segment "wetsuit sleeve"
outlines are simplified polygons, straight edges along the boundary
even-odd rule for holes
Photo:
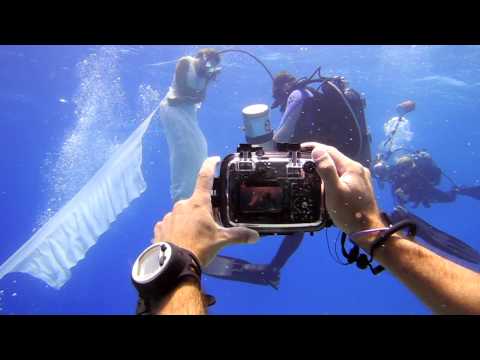
[[[304,102],[304,94],[299,90],[294,90],[290,95],[287,101],[286,109],[282,117],[279,127],[275,133],[274,137],[274,141],[282,143],[289,142],[295,132],[296,123],[300,117]]]

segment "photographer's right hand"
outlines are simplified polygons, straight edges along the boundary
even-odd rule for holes
[[[359,231],[386,226],[381,217],[379,209],[376,202],[371,181],[371,176],[370,171],[359,163],[347,157],[334,147],[314,142],[302,143],[302,149],[312,149],[312,158],[317,167],[317,172],[323,181],[325,191],[327,211],[334,224],[347,234],[351,234]],[[372,239],[365,238],[363,243],[357,244],[367,250],[369,243]]]
[[[396,234],[387,242],[388,246],[380,247],[375,254],[375,259],[409,288],[428,306],[437,314],[480,314],[480,275],[476,272],[455,263],[440,256],[400,234]],[[317,166],[317,171],[323,181],[326,194],[326,203],[328,212],[335,225],[348,234],[367,229],[387,226],[382,221],[373,191],[371,180],[370,171],[357,162],[350,159],[333,147],[310,142],[302,144],[303,148],[313,149],[312,158]],[[365,236],[354,241],[368,253],[373,239],[369,236]]]

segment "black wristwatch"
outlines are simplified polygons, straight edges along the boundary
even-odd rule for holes
[[[131,276],[132,281],[139,294],[139,298],[136,314],[150,314],[152,302],[154,301],[158,302],[180,284],[188,278],[197,282],[201,290],[201,266],[197,257],[191,252],[168,242],[159,242],[150,246],[141,253],[137,258],[133,266]],[[208,295],[204,295],[204,299],[209,307],[215,303],[214,297]]]

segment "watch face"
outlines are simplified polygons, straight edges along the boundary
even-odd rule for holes
[[[138,273],[137,275],[141,277],[151,277],[159,268],[159,248],[153,248],[148,251],[139,261]]]
[[[161,243],[153,244],[140,254],[135,263],[132,272],[133,279],[138,283],[148,283],[154,279],[162,272],[171,256],[171,248],[169,243]]]

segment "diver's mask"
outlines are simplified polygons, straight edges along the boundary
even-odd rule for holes
[[[289,96],[293,90],[296,84],[296,81],[291,81],[283,84],[273,89],[273,94],[274,101],[271,106],[271,109],[274,109],[280,106],[281,106],[280,111],[284,112],[286,108],[286,104]]]
[[[374,176],[380,179],[384,179],[386,178],[388,174],[389,168],[388,164],[384,161],[382,160],[378,160],[373,167],[373,172]]]
[[[214,61],[210,60],[205,56],[204,56],[202,60],[202,64],[203,72],[208,79],[213,80],[220,73],[222,69],[219,65],[219,64]]]

